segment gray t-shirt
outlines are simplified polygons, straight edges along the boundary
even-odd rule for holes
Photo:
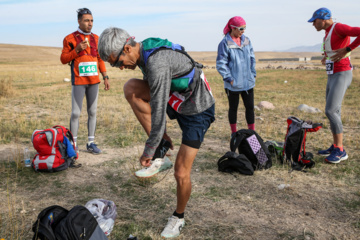
[[[178,77],[191,70],[193,67],[191,60],[183,53],[168,49],[163,50],[159,50],[148,58],[146,66],[144,64],[143,57],[141,54],[141,60],[139,66],[143,69],[144,75],[144,80],[148,81],[150,89],[151,123],[151,129],[149,137],[145,145],[143,156],[152,157],[164,134],[166,126],[166,111],[170,94],[171,80]],[[200,113],[206,110],[213,105],[215,101],[205,82],[200,77],[202,70],[197,68],[191,88],[179,94],[185,98],[178,110],[179,113],[185,115],[192,115]],[[142,55],[142,44],[141,46],[140,52]]]

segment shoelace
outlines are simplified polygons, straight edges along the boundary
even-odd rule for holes
[[[96,144],[92,142],[91,144],[90,142],[90,145],[87,146],[92,147],[94,146],[97,147],[97,144]]]
[[[154,167],[160,167],[161,163],[160,164],[157,160],[156,162],[154,162],[148,167],[143,168],[146,170]]]
[[[331,158],[333,157],[334,158],[341,158],[342,153],[343,154],[339,148],[335,148],[331,153],[328,158],[332,159]]]

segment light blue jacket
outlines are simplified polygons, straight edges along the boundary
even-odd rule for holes
[[[224,82],[224,87],[232,91],[246,91],[251,89],[255,87],[255,80],[256,76],[255,63],[256,62],[254,52],[249,38],[244,35],[241,36],[241,48],[236,44],[228,33],[219,44],[217,58],[216,63],[216,67],[218,71],[223,78]],[[231,81],[234,81],[233,85],[230,84]]]

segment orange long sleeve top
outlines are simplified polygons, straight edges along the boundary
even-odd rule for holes
[[[96,51],[97,57],[92,56],[90,47],[89,47],[82,51],[86,54],[81,56],[74,50],[77,45],[77,41],[73,34],[69,34],[64,38],[63,42],[63,46],[62,53],[60,59],[63,64],[70,63],[71,73],[72,85],[77,85],[96,84],[100,82],[99,75],[99,69],[101,73],[106,71],[105,62],[100,58],[96,47]],[[95,73],[91,73],[94,75],[87,75],[82,73],[81,68],[88,66],[89,63],[91,67],[95,65],[96,67]],[[96,46],[98,45],[98,39],[99,37],[95,34],[91,34],[95,37]],[[81,39],[85,40],[85,35],[79,33]]]

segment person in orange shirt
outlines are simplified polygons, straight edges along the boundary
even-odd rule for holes
[[[82,107],[83,98],[86,96],[88,117],[88,142],[86,146],[87,150],[94,154],[99,154],[101,151],[94,142],[96,125],[96,115],[98,95],[100,79],[99,78],[99,72],[101,73],[104,81],[105,90],[109,90],[110,86],[109,81],[109,77],[107,76],[105,64],[98,54],[98,36],[92,33],[91,31],[93,24],[93,17],[91,11],[86,8],[77,9],[79,27],[76,31],[66,36],[63,41],[63,48],[61,56],[61,62],[64,64],[69,64],[71,68],[72,94],[72,110],[70,122],[70,129],[73,135],[77,151],[78,149],[76,142],[79,123],[79,119]]]

